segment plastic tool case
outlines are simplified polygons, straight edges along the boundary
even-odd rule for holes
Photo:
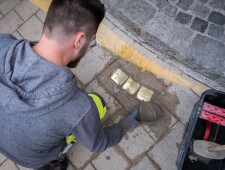
[[[191,115],[189,119],[189,123],[185,134],[183,140],[177,159],[176,163],[179,170],[225,170],[225,159],[221,160],[212,160],[196,155],[193,151],[193,144],[194,140],[206,140],[214,142],[225,146],[225,93],[220,91],[210,90],[203,93],[200,99],[194,106]]]

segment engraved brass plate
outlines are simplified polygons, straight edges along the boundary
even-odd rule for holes
[[[111,78],[116,84],[121,85],[128,79],[128,76],[120,69],[118,69],[111,77]]]
[[[133,80],[134,79],[129,78],[122,88],[126,91],[132,95],[137,91],[140,86],[140,84],[139,84]]]
[[[146,102],[150,101],[154,93],[153,91],[142,86],[139,91],[137,95],[137,97],[139,100],[146,101]]]

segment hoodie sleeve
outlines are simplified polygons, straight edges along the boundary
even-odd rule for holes
[[[90,151],[95,152],[101,152],[105,150],[109,147],[118,144],[121,140],[125,134],[127,130],[126,129],[126,125],[124,125],[120,122],[109,127],[105,128],[102,127],[98,113],[96,106],[93,103],[91,108],[88,112],[77,125],[73,128],[73,132],[72,133],[76,138],[76,140],[82,144],[90,150]]]

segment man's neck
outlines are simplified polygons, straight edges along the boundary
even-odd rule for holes
[[[46,37],[42,36],[39,42],[32,47],[35,53],[42,57],[46,60],[50,62],[59,66],[65,67],[67,65],[68,61],[65,61],[66,57],[64,57],[65,55],[63,51],[66,51],[61,48],[63,48],[62,46],[60,47],[58,43],[56,41],[47,39]]]

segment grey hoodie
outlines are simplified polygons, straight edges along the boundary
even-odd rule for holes
[[[103,129],[99,118],[96,106],[86,93],[79,89],[77,85],[76,80],[71,71],[67,68],[61,67],[47,61],[35,53],[32,49],[32,43],[26,40],[18,40],[12,36],[7,34],[0,34],[0,152],[13,161],[23,166],[31,168],[40,168],[48,162],[57,158],[58,154],[62,151],[65,146],[65,137],[71,134],[75,135],[77,140],[91,151],[96,152],[100,152],[113,145],[118,144],[126,132],[126,125],[119,123],[107,128]]]

